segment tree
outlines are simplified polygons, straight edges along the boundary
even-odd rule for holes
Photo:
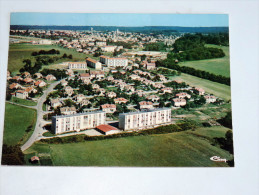
[[[66,53],[64,53],[62,57],[63,58],[67,58],[68,57]]]
[[[5,144],[3,144],[2,153],[2,165],[23,165],[25,163],[24,159],[24,155],[19,145],[9,146],[8,146]]]

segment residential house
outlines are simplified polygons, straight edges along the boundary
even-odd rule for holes
[[[183,93],[178,93],[177,92],[176,97],[182,99],[186,97],[189,99],[191,98],[191,95],[187,94],[189,93],[181,92]]]
[[[51,99],[50,102],[50,106],[54,108],[55,109],[60,106],[62,105],[62,104],[58,98],[56,99]]]
[[[186,100],[185,99],[175,98],[173,100],[173,105],[176,107],[185,106],[186,104]]]
[[[194,92],[195,92],[199,95],[204,95],[205,94],[205,90],[201,88],[196,87],[194,90]]]
[[[34,76],[36,79],[43,78],[43,75],[40,73],[35,73]]]
[[[152,95],[148,96],[145,98],[153,102],[158,102],[160,99],[160,97],[156,95]]]
[[[115,101],[114,102],[117,104],[118,103],[119,104],[123,103],[127,103],[129,101],[127,99],[123,98],[117,98],[113,100]]]
[[[167,93],[172,93],[173,92],[173,88],[169,87],[165,87],[167,88],[162,88],[161,90],[164,94]]]
[[[206,103],[212,103],[216,102],[217,98],[215,96],[211,95],[205,95],[204,98],[206,99]]]
[[[35,89],[35,88],[31,86],[32,87],[29,87],[25,88],[25,91],[29,93],[37,93],[37,89]]]
[[[82,94],[78,94],[72,98],[78,102],[80,102],[85,99],[86,99],[86,96]]]
[[[149,101],[143,101],[139,102],[139,107],[141,110],[146,109],[153,109],[154,107],[153,108],[153,103]]]
[[[18,83],[13,83],[9,85],[9,88],[12,89],[18,89],[18,88],[22,89],[24,87]]]
[[[38,87],[43,87],[47,85],[44,81],[40,80],[37,81],[33,84]]]
[[[15,93],[15,95],[17,98],[26,99],[28,96],[28,92],[24,90],[17,90]]]
[[[30,77],[26,77],[23,81],[27,84],[32,83],[36,82],[31,78]]]
[[[69,115],[76,114],[76,109],[73,105],[72,107],[64,107],[60,108],[60,110],[61,114],[65,115]]]
[[[57,80],[56,77],[51,74],[50,74],[45,77],[47,81],[50,81]]]
[[[117,96],[115,92],[112,91],[107,93],[107,97],[111,98],[115,98]]]
[[[105,104],[100,106],[102,110],[103,111],[107,113],[114,113],[116,110],[116,105],[114,104]]]
[[[65,90],[65,93],[69,96],[71,96],[74,92],[73,88],[70,86],[66,86],[64,90]]]

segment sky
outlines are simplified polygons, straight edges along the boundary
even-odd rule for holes
[[[86,26],[172,26],[195,27],[203,27],[228,26],[228,14],[116,14],[80,13],[36,13],[16,12],[11,14],[11,25],[57,25]]]

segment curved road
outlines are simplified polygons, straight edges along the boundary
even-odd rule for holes
[[[36,107],[37,113],[37,120],[33,134],[31,136],[23,146],[21,146],[21,150],[24,151],[30,147],[37,139],[43,132],[43,128],[42,128],[45,124],[43,120],[43,117],[44,113],[42,109],[43,104],[46,100],[47,95],[51,92],[52,92],[56,85],[57,85],[63,80],[61,80],[54,83],[50,84],[50,86],[44,91],[42,96],[38,99],[38,103]]]

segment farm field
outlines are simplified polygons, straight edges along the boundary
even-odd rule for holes
[[[225,57],[221,58],[219,58],[204,60],[188,61],[179,63],[180,66],[185,66],[190,67],[201,70],[216,74],[216,75],[220,75],[228,77],[230,77],[230,66],[229,51],[229,47],[225,46],[220,46],[209,44],[205,45],[208,47],[210,47],[221,48],[224,52],[225,53]]]
[[[191,86],[199,87],[203,88],[206,92],[213,94],[218,97],[222,98],[226,100],[230,100],[231,98],[231,91],[230,86],[223,84],[222,84],[208,80],[197,77],[187,74],[182,73],[180,76],[169,77],[174,80],[174,79],[181,80],[185,82]]]
[[[3,143],[9,145],[23,144],[29,137],[33,131],[34,130],[34,126],[36,122],[37,117],[36,112],[36,110],[6,103],[5,112],[5,123],[4,130]],[[26,132],[26,129],[30,126],[32,126],[32,130],[30,132]]]
[[[81,61],[85,60],[86,57],[90,57],[95,58],[91,56],[81,53],[76,52],[74,49],[69,49],[61,47],[57,45],[42,45],[22,44],[10,44],[9,48],[8,65],[8,70],[13,73],[14,72],[15,73],[19,72],[19,69],[23,67],[23,60],[26,59],[31,59],[33,65],[35,61],[35,57],[30,54],[35,51],[37,51],[35,52],[42,50],[48,50],[55,49],[60,51],[60,54],[57,56],[61,56],[65,53],[68,55],[72,54],[73,58],[74,59],[67,59],[69,58],[59,60],[54,63],[55,64],[62,63],[60,62],[67,61]],[[54,55],[47,55],[50,56],[56,56]]]
[[[195,166],[201,167],[205,166],[220,167],[229,166],[223,162],[214,162],[210,160],[210,157],[217,155],[230,160],[232,157],[228,152],[216,146],[212,146],[209,140],[215,136],[224,136],[228,128],[220,127],[211,127],[209,128],[201,128],[195,131],[190,131],[156,135],[143,136],[120,138],[106,140],[82,142],[78,143],[60,144],[50,144],[36,143],[31,147],[25,151],[26,154],[49,153],[54,165],[61,166],[71,165],[78,166],[150,166],[148,167],[157,166],[186,166],[184,167]]]

